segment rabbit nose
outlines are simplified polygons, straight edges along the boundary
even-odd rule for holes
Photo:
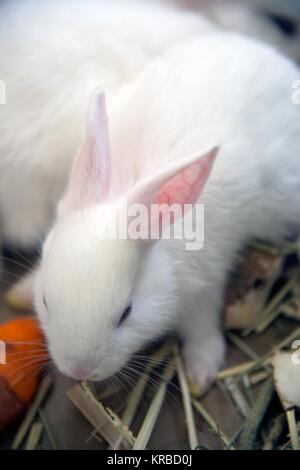
[[[91,367],[86,362],[82,361],[78,361],[73,365],[71,366],[70,370],[72,377],[78,380],[83,380],[87,379],[91,372]]]

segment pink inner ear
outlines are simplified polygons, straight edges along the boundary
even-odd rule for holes
[[[151,229],[155,234],[159,233],[180,218],[184,217],[192,206],[197,203],[211,172],[219,147],[216,146],[201,155],[191,155],[188,160],[184,160],[171,162],[159,172],[148,179],[140,182],[128,199],[129,204],[139,203],[145,205],[151,213],[150,224],[148,228],[149,217],[147,217],[145,231]]]
[[[91,195],[99,200],[97,202],[102,202],[106,200],[109,194],[111,181],[111,161],[109,135],[108,122],[105,98],[103,92],[95,92],[91,101],[89,113],[88,132],[91,148],[91,153],[87,161],[87,172],[89,176],[89,180],[88,182]]]
[[[71,174],[67,191],[60,204],[60,209],[65,210],[85,207],[103,202],[108,198],[111,182],[111,161],[108,122],[106,111],[105,97],[102,91],[96,90],[92,96],[89,107],[86,139],[81,148],[73,163]]]
[[[213,161],[211,154],[205,156],[200,160],[195,162],[184,168],[177,173],[163,185],[159,192],[154,199],[154,204],[165,204],[169,205],[178,204],[182,205],[189,204],[195,204],[197,201],[202,191],[210,173]]]

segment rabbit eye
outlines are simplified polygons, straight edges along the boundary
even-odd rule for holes
[[[132,304],[131,304],[126,307],[126,308],[123,312],[120,318],[118,326],[119,326],[127,319],[131,312],[132,308]]]

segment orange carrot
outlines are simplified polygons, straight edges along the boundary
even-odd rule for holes
[[[32,317],[27,317],[5,323],[0,326],[0,340],[5,345],[6,357],[6,364],[0,364],[0,429],[5,427],[11,421],[17,417],[25,408],[32,398],[37,388],[39,375],[41,368],[47,361],[47,351],[43,335],[36,320]]]

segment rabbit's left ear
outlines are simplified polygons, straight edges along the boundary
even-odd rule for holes
[[[74,209],[82,208],[101,203],[107,200],[110,191],[111,181],[111,159],[108,123],[104,93],[98,89],[93,93],[90,102],[88,116],[87,131],[85,140],[82,146],[74,160],[67,189],[65,194],[59,204],[59,213]]]
[[[128,205],[140,204],[147,209],[147,216],[141,223],[145,223],[148,231],[151,229],[156,233],[169,224],[176,222],[177,218],[182,218],[184,213],[184,209],[188,209],[196,204],[207,182],[212,170],[214,162],[219,151],[219,146],[215,145],[201,152],[195,153],[181,160],[169,163],[152,176],[139,182],[129,195],[128,200]],[[181,210],[175,211],[170,219],[170,214],[175,206]],[[151,211],[155,206],[159,210]]]

